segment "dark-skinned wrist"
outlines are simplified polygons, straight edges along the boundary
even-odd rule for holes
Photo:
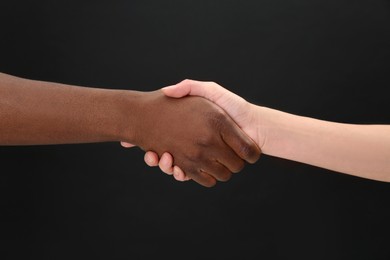
[[[112,129],[112,132],[116,140],[121,141],[127,142],[138,146],[142,137],[143,132],[142,125],[142,119],[145,115],[145,110],[147,106],[145,98],[146,92],[126,90],[117,90],[114,99],[116,114]]]

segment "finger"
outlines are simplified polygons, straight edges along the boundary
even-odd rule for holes
[[[163,93],[167,96],[172,97],[178,98],[190,95],[200,96],[215,102],[214,94],[218,94],[222,93],[217,84],[210,84],[209,82],[205,82],[186,79],[177,84],[170,86],[162,88]]]
[[[165,87],[161,89],[164,94],[165,95],[170,97],[179,98],[186,96],[190,93],[191,89],[192,88],[188,85],[180,84],[181,83],[174,85],[166,87]]]
[[[136,145],[134,145],[130,143],[124,142],[120,142],[121,145],[126,148],[134,147]]]
[[[232,174],[225,166],[220,163],[216,161],[212,161],[206,165],[202,170],[202,171],[207,173],[215,178],[216,180],[225,182],[229,180],[230,179]]]
[[[198,170],[187,170],[186,172],[188,177],[189,177],[196,182],[201,185],[205,187],[212,187],[216,185],[217,181],[213,176],[205,172]]]
[[[175,166],[173,168],[173,172],[174,178],[178,181],[186,181],[191,179],[187,176],[186,175],[180,168],[181,167]]]
[[[227,117],[228,122],[225,126],[221,131],[222,137],[226,144],[230,146],[234,152],[244,160],[250,163],[254,163],[260,158],[261,151],[257,144],[245,133],[244,133],[230,117]]]
[[[225,166],[229,171],[233,173],[237,173],[241,171],[245,166],[245,161],[234,152],[231,147],[229,147],[225,142],[223,146],[215,152],[216,156],[214,157],[216,161]]]
[[[158,164],[160,169],[165,173],[171,175],[173,174],[173,159],[172,155],[166,152],[162,155]]]
[[[215,103],[225,109],[223,102],[218,102],[221,97],[223,96],[227,98],[228,97],[231,99],[242,99],[242,98],[230,91],[224,88],[218,84],[213,82],[199,81],[187,79],[182,81],[177,84],[162,88],[163,93],[167,96],[172,97],[178,98],[183,97],[189,95],[196,96],[200,96],[209,100]]]
[[[155,152],[149,151],[145,153],[144,158],[145,163],[149,166],[152,167],[158,166],[159,160],[158,156]]]

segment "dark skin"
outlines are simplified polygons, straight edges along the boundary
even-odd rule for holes
[[[180,99],[167,98],[161,91],[146,92],[123,90],[116,90],[75,86],[20,78],[0,73],[0,145],[35,145],[125,141],[140,147],[143,151],[154,151],[161,156],[165,152],[171,153],[175,159],[175,164],[185,171],[194,181],[206,187],[213,187],[217,181],[226,181],[230,179],[232,174],[241,170],[247,162],[253,163],[257,161],[260,155],[260,149],[235,123],[222,109],[205,99],[198,97],[191,97]]]

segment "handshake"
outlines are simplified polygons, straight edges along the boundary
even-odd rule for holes
[[[182,181],[191,179],[204,186],[209,187],[213,186],[219,181],[228,181],[234,173],[240,172],[244,167],[246,162],[255,163],[259,158],[261,151],[259,146],[260,142],[255,129],[254,119],[255,107],[242,98],[212,82],[203,82],[191,80],[184,80],[178,84],[164,88],[160,91],[142,93],[139,99],[140,103],[140,110],[135,112],[141,117],[138,124],[134,141],[121,141],[122,146],[127,147],[137,146],[146,151],[145,162],[150,166],[159,166],[163,172],[172,175],[178,180]]]
[[[163,172],[174,175],[175,179],[182,181],[191,179],[204,186],[211,187],[219,181],[228,181],[233,174],[242,170],[246,162],[255,163],[262,153],[368,179],[390,182],[390,125],[362,125],[333,122],[300,116],[269,108],[252,104],[216,83],[187,80],[160,90],[148,92],[81,87],[56,83],[24,79],[0,73],[0,145],[34,145],[121,141],[122,146],[127,147],[137,146],[146,152],[144,161],[150,166],[159,166]]]

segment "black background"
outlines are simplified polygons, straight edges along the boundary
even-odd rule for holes
[[[250,259],[390,259],[390,184],[341,174],[281,159],[264,156],[254,165],[248,165],[228,182],[209,189],[192,182],[181,183],[144,164],[142,151],[138,148],[124,149],[117,143],[18,147],[0,147],[1,259],[111,259],[179,258]],[[150,91],[188,78],[215,81],[252,102],[297,114],[346,123],[390,123],[390,101],[386,91],[390,86],[390,2],[385,0],[263,0],[239,1],[225,0],[190,1],[186,0],[92,1],[0,1],[0,71],[23,77],[86,86]],[[361,153],[370,153],[362,147]]]

